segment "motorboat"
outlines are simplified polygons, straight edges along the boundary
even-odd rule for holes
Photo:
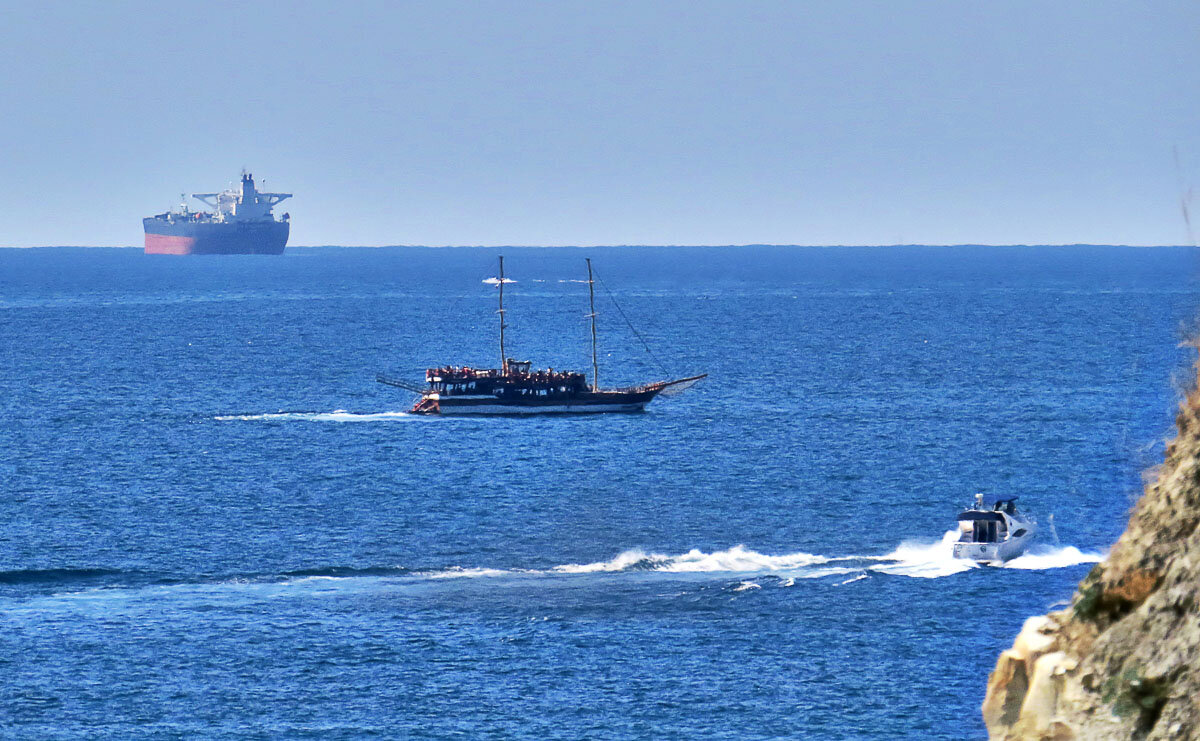
[[[1037,530],[1036,523],[1032,517],[1018,512],[1015,505],[1016,497],[996,500],[990,508],[985,507],[982,494],[976,494],[974,507],[963,511],[958,515],[959,537],[953,546],[953,557],[972,560],[984,564],[1001,564],[1023,554],[1031,545]]]

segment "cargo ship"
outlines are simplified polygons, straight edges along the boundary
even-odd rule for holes
[[[585,374],[577,372],[533,369],[531,361],[509,358],[505,349],[504,264],[501,256],[498,279],[491,279],[499,288],[499,322],[500,367],[487,369],[450,365],[426,370],[424,385],[379,375],[376,381],[420,394],[410,412],[425,415],[495,415],[582,414],[616,412],[641,412],[658,394],[680,392],[704,378],[706,374],[664,381],[657,381],[624,388],[602,389],[599,384],[594,281],[591,260],[587,259],[592,348],[592,376],[590,384]]]
[[[191,254],[253,254],[276,255],[283,253],[289,235],[290,217],[286,213],[277,220],[272,213],[273,207],[292,195],[284,193],[266,193],[258,191],[252,175],[243,170],[240,189],[231,189],[218,193],[198,193],[191,196],[212,207],[213,211],[192,211],[184,201],[178,211],[170,211],[143,219],[145,237],[144,250],[146,254],[186,255]]]

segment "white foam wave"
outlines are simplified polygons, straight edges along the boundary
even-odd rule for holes
[[[877,559],[880,563],[870,566],[869,570],[921,578],[935,578],[962,572],[977,567],[976,563],[968,560],[955,558],[953,554],[953,545],[959,535],[956,530],[949,530],[938,541],[905,541],[891,553]],[[1099,562],[1105,557],[1101,554],[1081,551],[1073,546],[1036,545],[1027,553],[1001,565],[1005,568],[1032,570],[1045,570]]]
[[[522,572],[516,572],[507,570],[490,568],[467,568],[453,567],[445,570],[427,573],[427,577],[433,579],[464,578],[503,576]]]
[[[298,421],[327,422],[357,422],[390,421],[413,417],[410,413],[397,411],[374,413],[353,413],[338,409],[332,412],[322,413],[296,412],[286,412],[244,415],[228,415],[218,416],[213,419],[220,421]]]
[[[569,564],[552,567],[550,571],[556,573],[583,573],[616,572],[639,567],[645,570],[651,570],[668,561],[672,557],[656,554],[648,554],[640,550],[629,550],[621,553],[611,560],[585,564]]]
[[[470,567],[449,567],[398,574],[394,576],[313,574],[273,581],[256,578],[232,578],[218,583],[157,585],[122,589],[103,587],[47,596],[36,604],[76,604],[80,602],[100,604],[139,595],[152,595],[157,603],[162,594],[181,593],[202,595],[207,599],[219,599],[230,591],[282,596],[300,585],[322,590],[371,590],[373,584],[416,579],[443,580],[508,577],[525,579],[608,573],[648,572],[710,574],[736,574],[735,593],[762,588],[750,575],[778,574],[778,587],[794,587],[798,580],[843,577],[830,585],[843,586],[865,580],[878,573],[920,578],[937,578],[978,568],[974,562],[953,558],[952,549],[957,532],[949,531],[939,539],[905,541],[887,555],[830,557],[800,552],[771,557],[740,546],[707,554],[697,549],[675,556],[628,550],[609,560],[583,564],[568,564],[541,569]],[[1058,547],[1040,544],[1024,555],[1005,564],[1003,568],[1023,570],[1046,570],[1099,562],[1105,555],[1081,550],[1073,546]]]
[[[482,283],[493,285],[498,285],[501,283],[501,279],[494,277],[482,279]],[[507,277],[503,279],[503,283],[507,284],[516,283],[517,281],[513,279]]]
[[[674,573],[787,574],[786,586],[793,586],[796,579],[814,579],[833,576],[850,576],[838,586],[868,578],[871,572],[919,578],[937,578],[979,568],[975,562],[953,557],[953,545],[959,533],[951,529],[938,540],[907,540],[884,556],[849,556],[833,557],[801,552],[779,555],[763,554],[740,545],[724,550],[709,553],[696,549],[675,556],[636,549],[622,552],[612,559],[590,563],[557,565],[543,570],[507,570],[483,568],[455,568],[428,574],[429,578],[486,577],[520,574],[534,575],[618,573],[636,571]],[[1083,552],[1073,546],[1061,547],[1036,547],[1032,552],[1003,565],[1008,568],[1035,570],[1059,568],[1102,560],[1101,554]]]
[[[650,572],[676,574],[780,574],[780,586],[793,587],[798,579],[808,580],[829,577],[848,577],[834,585],[843,586],[869,578],[873,572],[917,578],[937,578],[979,568],[975,562],[953,557],[953,546],[958,532],[951,530],[938,539],[904,541],[891,552],[882,556],[849,556],[833,557],[801,552],[779,555],[763,554],[739,545],[729,549],[707,553],[696,548],[677,556],[648,552],[638,549],[623,551],[610,560],[579,564],[565,564],[543,569],[506,569],[482,567],[452,567],[415,573],[417,578],[438,579],[479,578],[514,576],[535,577],[633,572]],[[1005,564],[1006,568],[1033,570],[1060,568],[1103,560],[1101,554],[1084,552],[1072,546],[1063,547],[1037,546],[1029,553]],[[739,582],[736,592],[761,586],[747,579]]]
[[[961,572],[975,567],[974,562],[953,557],[953,545],[958,536],[957,530],[949,530],[938,541],[918,540],[906,540],[890,553],[877,559],[880,563],[867,567],[874,571],[920,578],[936,578]]]
[[[1066,567],[1088,563],[1097,563],[1103,560],[1105,556],[1099,553],[1081,551],[1077,548],[1072,546],[1052,548],[1035,547],[1029,552],[1004,564],[1005,568],[1036,570],[1041,570]]]
[[[739,545],[726,550],[706,553],[695,548],[684,554],[673,556],[649,553],[639,550],[624,551],[612,560],[586,564],[569,564],[555,567],[550,571],[558,573],[588,573],[621,571],[634,569],[659,571],[673,573],[732,572],[752,573],[795,570],[829,561],[827,557],[801,552],[778,556],[765,555]]]
[[[739,545],[730,549],[709,554],[694,549],[683,555],[670,558],[659,570],[676,573],[699,572],[744,572],[789,571],[823,563],[830,560],[826,557],[802,552],[777,556],[762,554]]]

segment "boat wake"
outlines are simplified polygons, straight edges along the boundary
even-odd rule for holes
[[[819,564],[831,560],[825,557],[801,552],[779,556],[771,556],[758,553],[740,545],[727,550],[709,553],[694,549],[684,554],[674,556],[650,553],[639,550],[626,551],[611,560],[587,564],[571,564],[556,566],[547,571],[551,573],[573,574],[630,571],[656,571],[673,573],[744,572],[742,573],[785,571],[791,571]]]
[[[742,575],[780,575],[790,580],[852,575],[843,584],[852,583],[875,573],[920,578],[938,578],[978,568],[977,563],[953,557],[953,545],[958,535],[957,531],[947,531],[939,540],[906,540],[890,553],[880,556],[857,555],[841,556],[826,556],[801,552],[782,555],[762,554],[740,545],[726,550],[709,553],[694,549],[677,556],[634,550],[626,551],[609,560],[583,564],[564,564],[541,570],[455,569],[427,573],[432,578],[521,575],[586,574],[630,572],[693,573],[726,573]],[[1045,570],[1098,562],[1104,558],[1102,554],[1082,551],[1075,547],[1034,546],[1028,553],[1005,564],[1001,568],[1029,570]]]
[[[329,566],[287,572],[231,575],[202,580],[185,574],[127,572],[98,569],[0,572],[0,600],[7,596],[4,590],[33,589],[44,599],[106,603],[140,594],[158,598],[167,592],[204,595],[245,593],[285,595],[296,589],[326,591],[374,591],[380,584],[403,586],[460,580],[505,579],[528,584],[530,579],[574,580],[589,575],[615,578],[622,574],[727,575],[727,587],[731,592],[748,592],[764,587],[793,587],[801,581],[828,578],[831,586],[844,587],[885,575],[932,579],[980,568],[974,563],[951,556],[956,531],[949,531],[940,540],[906,541],[886,555],[824,556],[802,552],[780,555],[762,554],[742,546],[709,553],[695,549],[676,556],[629,549],[608,560],[589,563],[559,565],[539,569],[468,567],[409,568],[404,566],[364,567]],[[1046,570],[1099,562],[1103,554],[1082,551],[1075,547],[1035,546],[1030,552],[995,569]]]
[[[395,411],[376,413],[352,413],[345,410],[335,410],[327,413],[299,412],[286,412],[240,415],[225,415],[213,417],[218,421],[300,421],[323,422],[363,422],[394,421],[407,418],[416,418],[408,412]]]
[[[979,567],[975,562],[953,557],[953,547],[958,535],[957,531],[949,530],[937,541],[905,541],[891,553],[881,558],[882,563],[872,568],[877,571],[916,577],[934,578],[957,573]],[[1043,570],[1068,567],[1088,563],[1096,563],[1104,559],[1104,554],[1093,552],[1085,552],[1073,546],[1039,545],[1032,546],[1027,553],[1008,562],[990,567],[997,568],[1032,570]]]
[[[1073,546],[1061,547],[1049,547],[1043,550],[1035,545],[1029,553],[1016,558],[1004,564],[1004,568],[1034,570],[1041,570],[1071,566],[1086,563],[1097,563],[1105,557],[1100,554],[1082,552]]]

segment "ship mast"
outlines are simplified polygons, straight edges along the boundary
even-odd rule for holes
[[[499,335],[499,339],[501,358],[501,374],[507,375],[507,358],[504,343],[504,331],[506,327],[504,317],[505,312],[503,304],[504,278],[504,269],[503,256],[499,256],[499,308],[498,312],[500,320]]]
[[[599,391],[598,374],[597,349],[596,314],[594,303],[594,282],[590,258],[585,258],[588,270],[588,276],[590,311],[589,317],[591,322],[592,361],[593,369],[593,378],[592,391]]]

